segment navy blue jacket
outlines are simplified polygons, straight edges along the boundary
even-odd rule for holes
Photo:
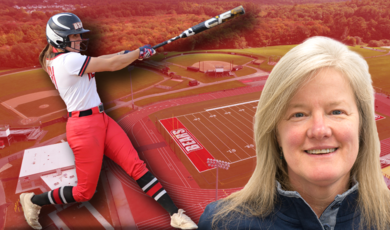
[[[235,230],[282,230],[342,230],[359,229],[360,219],[359,209],[357,209],[358,187],[358,182],[346,192],[341,195],[337,195],[332,203],[324,211],[319,219],[315,213],[298,192],[292,191],[286,191],[282,190],[278,182],[277,192],[277,201],[273,213],[265,218],[253,217],[237,214],[238,216],[235,215],[226,227],[220,223],[216,227],[212,228],[211,224],[213,216],[216,212],[217,201],[209,204],[200,218],[198,226],[200,230],[222,229]]]

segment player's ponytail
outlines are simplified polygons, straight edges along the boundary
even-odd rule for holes
[[[42,67],[46,72],[47,69],[47,59],[50,59],[53,53],[53,47],[49,44],[46,45],[46,46],[41,52],[39,56],[39,61]]]

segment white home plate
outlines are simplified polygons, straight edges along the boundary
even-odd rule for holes
[[[50,106],[47,104],[42,104],[44,105],[40,105],[39,108],[41,109],[48,108]]]
[[[380,115],[376,114],[375,115],[375,121],[381,120],[386,118]]]
[[[217,66],[225,68],[223,69],[225,70],[229,70],[233,67],[234,67],[238,66],[229,62],[219,61],[201,61],[193,64],[192,67],[196,67],[200,69],[200,71],[213,70],[215,70]]]

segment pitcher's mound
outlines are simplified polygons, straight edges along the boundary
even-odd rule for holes
[[[238,65],[230,64],[232,63],[221,61],[202,61],[200,62],[195,63],[191,66],[194,67],[199,68],[200,71],[214,70],[217,68],[221,68],[222,66],[224,70],[227,71],[232,70],[230,69]]]
[[[44,105],[40,105],[39,108],[41,109],[48,108],[50,106],[47,104],[42,104]]]

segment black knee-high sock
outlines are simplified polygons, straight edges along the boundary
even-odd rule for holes
[[[145,193],[153,198],[171,215],[178,212],[178,209],[164,189],[157,179],[152,173],[148,172],[146,174],[136,181],[141,188]]]
[[[65,204],[75,202],[72,192],[73,186],[65,186],[38,195],[34,195],[31,199],[32,203],[33,203],[40,206],[51,204]]]

